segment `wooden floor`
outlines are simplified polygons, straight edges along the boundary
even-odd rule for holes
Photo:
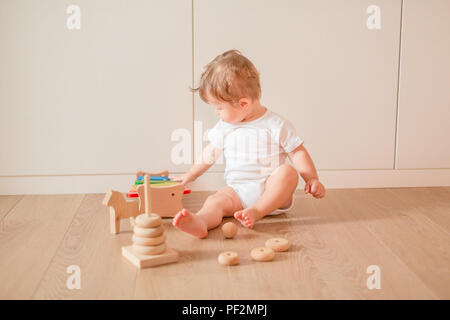
[[[208,238],[201,241],[173,228],[170,219],[164,219],[168,245],[181,253],[179,263],[139,271],[121,256],[121,247],[131,243],[131,234],[128,222],[122,223],[123,233],[116,235],[109,234],[109,216],[107,208],[102,206],[103,194],[72,195],[0,196],[0,299],[450,299],[450,187],[431,188],[354,189],[328,190],[326,198],[320,200],[308,197],[298,190],[294,209],[290,213],[262,219],[252,231],[240,227],[235,240],[223,239],[220,229],[212,230]],[[249,255],[251,248],[264,245],[265,240],[272,237],[287,237],[294,245],[287,253],[277,253],[274,261],[262,263],[252,262]],[[217,255],[223,250],[236,250],[241,258],[240,266],[226,267],[217,264]],[[365,284],[369,275],[366,271],[369,265],[378,265],[381,271],[381,289],[369,290]],[[81,289],[69,290],[66,286],[69,265],[78,265],[81,270]],[[184,204],[188,209],[197,210],[209,193],[195,192],[184,197]]]

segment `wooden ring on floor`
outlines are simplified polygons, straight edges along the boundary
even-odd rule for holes
[[[152,238],[148,238],[140,237],[134,234],[133,233],[132,240],[133,244],[135,244],[141,246],[152,246],[159,245],[165,242],[166,238],[165,234],[160,235],[162,236]]]
[[[269,239],[265,242],[265,246],[277,252],[287,251],[290,247],[290,241],[284,238],[271,238],[273,239]]]
[[[143,228],[136,226],[135,225],[133,229],[134,231],[134,235],[135,233],[138,237],[149,238],[153,238],[161,236],[164,232],[164,230],[162,226],[160,225],[159,227],[153,228]]]
[[[161,225],[161,217],[153,212],[150,216],[148,216],[144,213],[137,216],[135,220],[136,225],[140,227],[145,228],[157,227]]]
[[[251,250],[251,253],[250,253],[253,260],[258,261],[272,261],[275,255],[274,251],[270,248],[264,247],[259,247]]]
[[[156,246],[142,246],[134,244],[132,246],[133,251],[138,254],[149,255],[155,255],[163,253],[165,250],[166,252],[166,245],[164,242],[163,244]]]
[[[229,265],[227,266],[235,265],[239,263],[239,257],[237,253],[233,251],[227,251],[219,254],[218,258],[218,262],[223,265]]]

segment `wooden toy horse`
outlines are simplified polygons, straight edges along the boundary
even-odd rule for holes
[[[111,232],[116,234],[120,232],[120,219],[130,218],[130,222],[133,227],[134,223],[134,218],[140,214],[145,213],[145,205],[144,186],[140,185],[135,189],[139,195],[139,198],[132,198],[131,200],[127,200],[120,192],[112,190],[108,190],[102,204],[110,208],[110,228]],[[179,183],[166,185],[151,185],[151,195],[152,211],[163,217],[173,217],[183,208],[182,199],[185,187]]]
[[[108,190],[103,201],[103,205],[108,206],[110,211],[110,232],[116,234],[120,232],[120,220],[126,218],[131,218],[131,223],[134,224],[134,219],[139,213],[139,202],[135,200],[131,201],[127,201],[123,195],[119,191]]]

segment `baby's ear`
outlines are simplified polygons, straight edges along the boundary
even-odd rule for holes
[[[241,98],[238,103],[240,107],[246,107],[250,104],[250,100],[247,98]]]

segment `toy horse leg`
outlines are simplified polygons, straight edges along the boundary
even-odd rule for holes
[[[106,206],[109,207],[110,215],[110,232],[115,234],[119,233],[120,229],[120,218],[119,216],[120,212],[115,212],[117,211],[113,208],[116,207],[117,192],[113,191],[114,190],[109,189],[106,193],[102,203]]]
[[[120,217],[118,217],[113,207],[109,207],[110,211],[110,232],[114,234],[118,234],[120,231]]]

